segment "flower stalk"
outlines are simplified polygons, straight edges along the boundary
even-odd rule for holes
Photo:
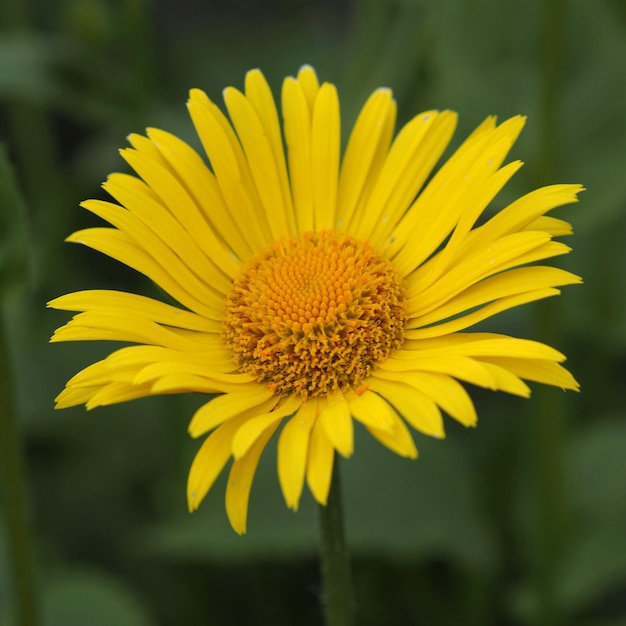
[[[33,567],[33,555],[32,540],[29,530],[26,491],[20,451],[20,446],[12,393],[10,363],[4,318],[4,311],[0,308],[0,387],[0,484],[6,517],[6,529],[8,537],[8,556],[9,578],[13,583],[14,608],[17,618],[15,623],[19,626],[34,626],[38,625],[36,594]]]
[[[535,478],[538,512],[534,573],[538,600],[537,624],[541,626],[559,626],[565,622],[557,597],[558,573],[563,554],[568,518],[563,461],[566,434],[565,413],[563,399],[553,391],[542,388],[537,391],[536,404],[530,423],[533,453],[537,463]],[[563,20],[566,0],[549,0],[544,7],[541,41],[541,111],[542,161],[539,176],[541,183],[552,180],[556,177],[558,112],[558,86],[563,48]],[[540,340],[552,344],[557,343],[559,319],[559,313],[553,302],[550,308],[542,302],[537,309],[537,328]]]
[[[324,602],[326,626],[351,626],[353,622],[354,605],[350,561],[345,536],[341,488],[338,464],[335,461],[328,501],[326,506],[319,505],[319,513],[321,544],[321,564],[324,594]]]

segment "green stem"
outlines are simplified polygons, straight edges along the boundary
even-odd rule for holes
[[[557,158],[558,124],[558,106],[559,80],[562,64],[563,41],[565,5],[565,0],[545,0],[541,39],[541,116],[540,121],[542,142],[541,157],[541,177],[546,182],[552,182]]]
[[[146,107],[149,106],[155,96],[156,86],[156,73],[154,47],[154,30],[153,25],[154,15],[153,0],[124,0],[123,5],[123,24],[125,43],[132,75],[133,85],[131,95],[135,111],[143,115]]]
[[[533,455],[536,460],[536,489],[539,512],[536,542],[535,576],[539,602],[538,625],[543,626],[560,626],[564,619],[557,600],[557,586],[559,565],[562,557],[567,523],[567,509],[563,460],[565,436],[565,409],[561,393],[554,389],[542,388],[537,392],[536,407],[532,422],[532,440]],[[541,134],[542,138],[540,184],[553,183],[557,166],[559,77],[562,63],[565,0],[547,0],[544,5],[541,44]],[[554,302],[538,305],[538,333],[541,340],[552,345],[558,340],[559,316]]]
[[[63,184],[63,177],[60,173],[54,138],[50,122],[42,104],[31,99],[14,97],[9,99],[6,105],[9,132],[20,175],[20,183],[29,206],[33,209],[34,218],[37,223],[37,231],[46,234],[32,247],[42,267],[46,266],[56,248],[56,243],[64,238],[67,228],[60,216],[67,215],[67,211],[54,210],[65,204],[65,194]],[[34,12],[31,0],[7,0],[0,3],[0,21],[2,33],[33,33]]]
[[[9,352],[4,317],[0,317],[0,485],[4,500],[8,538],[9,568],[9,580],[13,580],[14,605],[18,618],[16,623],[20,626],[35,626],[38,622],[38,616],[33,568],[33,552],[28,521],[26,491],[24,481],[20,452],[20,446],[12,393]]]
[[[335,459],[330,491],[327,506],[319,506],[319,512],[321,539],[321,566],[323,579],[326,626],[351,626],[353,622],[353,612],[354,606],[349,556],[345,538],[340,480],[337,459]]]

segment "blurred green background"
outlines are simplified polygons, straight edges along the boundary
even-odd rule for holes
[[[104,196],[98,185],[110,171],[126,171],[118,152],[128,134],[152,126],[166,128],[198,146],[184,106],[189,88],[200,87],[218,102],[225,85],[242,86],[245,70],[260,66],[274,89],[306,62],[339,88],[345,134],[367,94],[380,84],[394,88],[401,123],[428,107],[457,109],[461,118],[454,145],[488,115],[527,114],[530,120],[512,155],[528,163],[492,206],[493,211],[538,185],[561,182],[582,183],[588,188],[580,203],[553,213],[574,223],[573,253],[557,263],[584,276],[585,285],[567,289],[563,297],[503,315],[488,324],[490,330],[545,340],[569,355],[568,366],[582,384],[581,395],[536,387],[530,401],[471,389],[481,419],[478,429],[467,431],[449,420],[445,442],[416,436],[421,458],[414,462],[399,458],[359,431],[355,456],[342,464],[349,544],[352,549],[359,625],[626,626],[626,425],[624,406],[626,347],[626,5],[623,0],[352,0],[212,0],[2,0],[0,19],[0,137],[19,188],[17,194],[5,164],[0,183],[0,276],[10,375],[0,373],[16,407],[24,455],[41,621],[46,626],[257,625],[320,625],[316,510],[307,492],[297,515],[286,509],[279,493],[273,449],[264,454],[252,494],[247,536],[239,537],[230,530],[223,507],[224,481],[217,484],[197,514],[187,514],[184,491],[187,471],[197,445],[186,436],[187,421],[202,397],[147,399],[86,413],[83,408],[53,412],[53,398],[73,374],[114,348],[101,343],[47,345],[48,336],[70,316],[43,308],[46,300],[80,288],[112,288],[151,293],[148,280],[90,250],[63,244],[64,236],[97,221],[77,206],[84,198]],[[7,541],[0,542],[0,624],[14,625]],[[8,490],[0,495],[0,528],[7,528]]]

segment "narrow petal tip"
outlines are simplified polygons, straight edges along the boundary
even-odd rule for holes
[[[189,99],[193,99],[204,96],[204,91],[198,88],[191,88],[189,91]]]
[[[195,512],[198,508],[200,503],[196,496],[197,496],[196,491],[187,491],[187,502],[189,514]]]

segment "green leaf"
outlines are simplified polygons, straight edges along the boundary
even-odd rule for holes
[[[621,414],[597,421],[578,432],[569,445],[567,458],[570,492],[575,524],[575,532],[570,549],[563,563],[559,586],[562,605],[571,610],[581,610],[602,598],[613,590],[617,591],[626,585],[626,535],[623,530],[626,517],[626,500],[624,496],[624,477],[625,473],[624,446],[626,439],[626,415]]]
[[[626,535],[624,531],[624,516],[603,525],[600,521],[589,531],[578,536],[575,546],[565,560],[560,581],[560,597],[562,605],[571,611],[581,611],[601,600],[613,591],[623,589],[626,584]]]
[[[61,49],[57,42],[35,35],[20,32],[13,34],[4,34],[0,39],[0,96],[8,99],[27,98],[40,101],[47,100],[57,92],[57,81],[53,70],[61,55]]]
[[[567,474],[570,486],[570,497],[576,514],[583,523],[598,524],[613,519],[624,519],[626,515],[626,498],[624,498],[624,478],[626,467],[624,452],[624,445],[626,441],[626,414],[619,413],[602,418],[597,417],[585,428],[581,428],[573,437],[568,447],[567,460]]]
[[[89,569],[72,569],[46,573],[42,578],[41,626],[153,626],[154,623],[145,607],[133,593],[116,579],[104,573]],[[7,587],[6,572],[2,566],[6,559],[0,559],[0,623],[4,626],[16,626],[11,616],[10,597]],[[6,551],[0,543],[0,558]]]
[[[149,626],[153,623],[144,607],[134,595],[117,580],[102,573],[89,570],[78,570],[60,572],[49,578],[43,594],[43,626]]]

